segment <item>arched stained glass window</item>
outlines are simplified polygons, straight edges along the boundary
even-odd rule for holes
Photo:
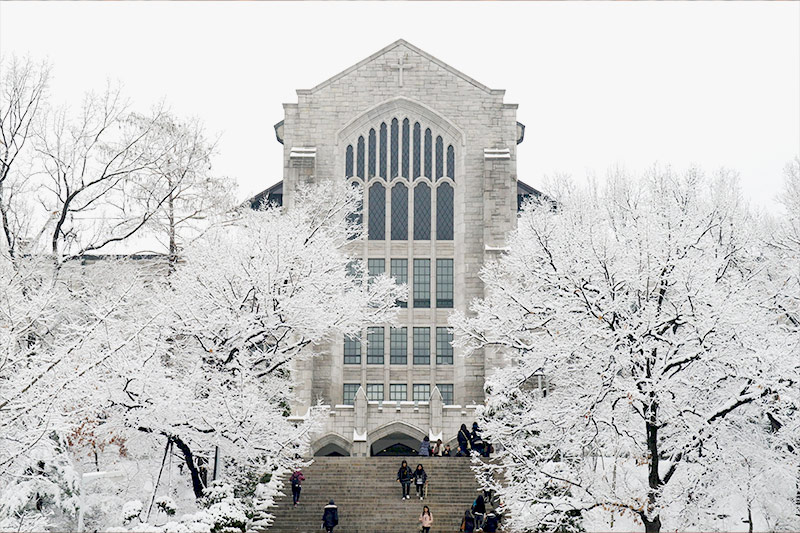
[[[414,188],[414,240],[430,240],[431,212],[431,191],[429,187],[426,183],[422,183]]]
[[[391,240],[408,240],[408,189],[404,184],[400,183],[392,188],[391,195]]]
[[[436,141],[436,150],[435,155],[436,167],[435,165],[436,173],[436,178],[437,180],[443,176],[444,168],[444,159],[443,140],[441,136],[437,136]]]
[[[399,148],[399,125],[398,121],[395,117],[391,122],[390,137],[390,178],[393,179],[398,176]]]
[[[438,240],[453,240],[454,206],[454,192],[452,187],[447,183],[442,183],[437,189],[437,212],[436,231]]]
[[[356,175],[362,179],[365,177],[364,166],[365,160],[364,156],[365,144],[363,136],[359,136],[357,146],[357,171]]]
[[[454,168],[455,164],[454,149],[453,145],[449,145],[447,151],[447,176],[454,180]]]
[[[410,134],[409,121],[407,118],[403,120],[402,131],[402,142],[401,171],[402,176],[408,179],[410,175],[409,172],[409,156]]]
[[[370,179],[376,175],[376,137],[375,128],[369,130],[369,141],[368,164],[368,173],[367,177]]]
[[[421,160],[421,128],[419,122],[414,123],[413,138],[413,178],[416,179],[421,176],[420,158]]]
[[[353,149],[352,145],[348,145],[346,150],[345,173],[345,177],[353,177]]]
[[[387,126],[385,122],[380,125],[380,152],[379,175],[385,179],[387,178]]]
[[[432,178],[432,134],[430,128],[425,129],[424,152],[424,176],[430,179]]]
[[[385,205],[386,201],[385,196],[385,187],[380,183],[375,183],[369,188],[368,209],[368,240],[385,240]]]

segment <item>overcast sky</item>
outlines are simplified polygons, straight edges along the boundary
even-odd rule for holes
[[[696,163],[711,172],[722,165],[740,171],[744,189],[756,205],[773,208],[784,165],[800,152],[800,2],[625,3],[421,2],[297,2],[219,3],[161,2],[57,3],[0,2],[0,51],[5,57],[13,53],[49,59],[54,67],[53,101],[78,104],[83,91],[103,88],[107,78],[120,81],[137,108],[146,109],[163,97],[176,113],[202,117],[209,131],[221,134],[216,169],[238,181],[242,199],[281,179],[281,145],[276,142],[272,125],[283,118],[282,102],[296,102],[295,89],[312,87],[401,37],[490,87],[506,90],[506,102],[519,103],[518,119],[528,126],[518,161],[519,178],[538,187],[545,177],[564,172],[580,178],[590,172],[600,177],[615,164],[636,172],[658,161],[681,167]]]

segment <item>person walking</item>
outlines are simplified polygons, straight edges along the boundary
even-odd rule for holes
[[[298,505],[300,498],[301,488],[301,484],[305,479],[302,472],[298,467],[294,472],[290,478],[291,487],[292,489],[293,503],[294,507]]]
[[[419,451],[419,455],[422,456],[430,456],[430,441],[428,436],[426,435],[423,439],[420,445]]]
[[[419,517],[419,521],[421,524],[421,529],[422,533],[429,533],[431,527],[433,523],[433,519],[432,515],[428,506],[426,504],[423,508],[421,516]]]
[[[462,424],[457,436],[459,447],[459,452],[460,456],[469,456],[470,437],[471,437],[470,433],[465,424]]]
[[[461,524],[460,531],[467,533],[473,533],[475,530],[475,525],[474,518],[468,508],[465,512],[464,517]]]
[[[483,527],[484,533],[496,533],[501,519],[500,515],[493,512],[488,513]]]
[[[472,508],[472,513],[474,516],[475,523],[475,527],[478,531],[482,528],[484,519],[486,512],[484,495],[480,494],[473,503]]]
[[[334,529],[338,524],[339,520],[338,513],[338,509],[335,504],[333,499],[331,499],[328,505],[325,506],[322,518],[322,526],[327,533],[333,533]]]
[[[402,491],[402,497],[401,499],[405,500],[410,498],[410,486],[412,482],[413,472],[410,468],[405,460],[402,463],[397,475],[397,481],[401,483]]]
[[[424,488],[427,481],[427,475],[424,469],[422,464],[418,464],[414,473],[414,481],[416,488],[417,494],[420,500],[424,500]]]
[[[479,427],[477,422],[473,422],[472,427],[472,431],[470,441],[472,448],[478,455],[483,456],[483,451],[484,443],[481,436]]]

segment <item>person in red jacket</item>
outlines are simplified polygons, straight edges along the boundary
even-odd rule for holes
[[[297,506],[300,500],[301,484],[305,479],[303,474],[300,469],[296,469],[290,478],[291,485],[293,498],[293,505]]]

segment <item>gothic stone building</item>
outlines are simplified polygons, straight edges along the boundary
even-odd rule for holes
[[[324,429],[313,440],[314,455],[355,455],[414,452],[424,435],[447,442],[453,441],[462,422],[471,425],[475,406],[483,401],[484,376],[502,362],[491,352],[464,358],[454,352],[446,322],[453,309],[466,310],[471,300],[485,295],[479,273],[482,265],[500,249],[509,230],[514,229],[520,198],[539,193],[516,179],[516,146],[523,140],[524,126],[516,121],[517,105],[503,102],[504,91],[489,88],[406,41],[399,40],[313,88],[297,91],[298,102],[284,104],[285,118],[275,126],[277,138],[284,146],[283,181],[252,198],[253,205],[273,200],[291,209],[295,187],[322,177],[337,176],[362,185],[365,239],[353,243],[352,255],[366,262],[370,274],[388,273],[409,286],[409,300],[402,303],[399,327],[368,327],[356,338],[339,339],[313,359],[298,364],[294,369],[299,381],[295,415],[302,417],[320,398],[331,407]]]

